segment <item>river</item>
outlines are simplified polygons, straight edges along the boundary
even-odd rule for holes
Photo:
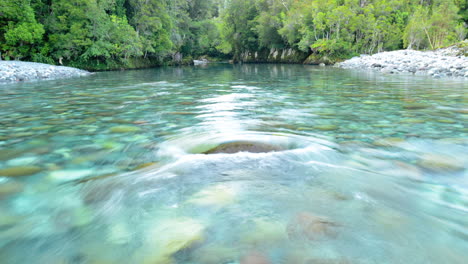
[[[172,67],[133,71],[105,72],[82,78],[0,85],[0,262],[7,264],[102,264],[107,263],[180,264],[224,264],[401,263],[465,263],[468,258],[468,147],[466,80],[405,75],[388,75],[327,67],[296,65],[212,64],[204,67]]]

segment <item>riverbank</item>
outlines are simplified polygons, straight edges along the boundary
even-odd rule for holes
[[[47,64],[30,62],[14,61],[0,61],[0,83],[4,83],[22,81],[40,80],[49,79],[58,79],[76,77],[83,76],[91,74],[89,71],[81,70],[76,68],[61,66],[56,66]]]
[[[461,46],[453,46],[448,48],[431,51],[399,50],[379,53],[372,55],[362,55],[337,64],[338,67],[350,69],[364,69],[378,71],[389,74],[408,73],[412,73],[416,75],[428,75],[436,78],[452,76],[453,77],[463,77],[468,78],[468,57],[464,56],[465,52]]]

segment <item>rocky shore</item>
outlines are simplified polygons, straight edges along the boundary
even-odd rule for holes
[[[61,66],[57,66],[46,64],[29,62],[15,61],[0,61],[0,83],[14,82],[21,81],[37,80],[48,79],[57,79],[84,76],[92,73],[86,71],[70,67]]]
[[[468,78],[468,59],[460,48],[455,46],[447,48],[433,51],[400,50],[380,53],[372,55],[362,55],[337,64],[338,67],[350,69],[368,69],[390,74],[405,73],[411,73],[417,75],[429,75],[435,78],[445,77],[449,76],[456,77]]]

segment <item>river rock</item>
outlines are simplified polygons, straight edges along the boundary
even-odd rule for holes
[[[351,264],[354,263],[346,259],[334,259],[318,258],[314,258],[306,261],[304,264]]]
[[[146,162],[148,163],[144,163],[137,165],[130,170],[138,170],[152,166],[158,164],[157,162]]]
[[[28,165],[26,166],[19,166],[0,169],[0,176],[11,177],[28,176],[33,175],[42,171],[43,170],[41,167]]]
[[[460,160],[455,157],[437,154],[431,154],[424,154],[418,162],[418,165],[426,169],[434,171],[443,172],[454,172],[461,171],[465,169],[464,163]]]
[[[0,149],[0,161],[2,161],[14,158],[19,156],[24,152],[23,150],[15,149]]]
[[[460,46],[454,46],[434,51],[399,50],[395,51],[377,53],[371,56],[367,55],[362,55],[343,62],[336,65],[339,67],[351,69],[367,69],[377,71],[384,73],[403,73],[419,75],[428,75],[437,78],[447,77],[448,76],[464,78],[468,77],[468,57],[464,56],[458,56],[462,46],[467,44],[460,44]],[[466,41],[462,43],[468,43]]]
[[[4,181],[0,181],[0,199],[7,196],[21,192],[24,188],[24,185],[19,182],[10,180],[6,180]]]
[[[201,206],[212,206],[221,207],[233,203],[238,192],[236,188],[221,184],[218,185],[210,186],[196,193],[187,200],[187,203],[193,204]]]
[[[336,236],[336,229],[338,225],[330,220],[324,217],[315,215],[308,212],[300,212],[293,217],[287,226],[287,232],[289,239],[294,240],[298,240],[305,238],[309,240],[317,240],[325,238],[332,238]]]
[[[141,130],[141,128],[134,126],[126,125],[122,125],[120,126],[115,126],[110,128],[110,132],[113,133],[130,133],[137,132]]]
[[[9,166],[24,166],[29,165],[35,163],[38,159],[38,157],[33,156],[31,157],[21,157],[13,159],[10,160],[5,163]]]
[[[259,142],[239,141],[223,143],[203,153],[205,154],[228,153],[230,154],[240,152],[262,153],[269,152],[279,151],[284,150],[277,146]]]
[[[231,263],[238,258],[238,252],[234,248],[230,248],[222,246],[213,243],[196,250],[192,256],[193,260],[197,263],[210,264]]]
[[[407,110],[416,110],[428,108],[429,106],[425,104],[421,103],[408,103],[404,105],[403,104],[403,108]]]
[[[375,146],[382,147],[398,147],[403,143],[406,141],[402,138],[392,137],[388,137],[390,138],[382,138],[374,141],[373,143]]]
[[[137,252],[137,259],[142,259],[142,261],[138,261],[133,263],[150,264],[169,264],[173,263],[172,256],[175,253],[183,249],[190,247],[195,244],[204,240],[203,232],[205,227],[202,223],[194,219],[188,218],[174,218],[176,219],[156,220],[153,227],[148,230],[143,252]],[[142,253],[143,257],[138,254]]]
[[[80,179],[90,175],[93,174],[94,171],[90,169],[81,169],[77,170],[60,170],[51,172],[48,177],[52,180],[60,182],[70,181]]]
[[[241,236],[240,244],[249,246],[254,247],[260,247],[279,243],[283,243],[287,240],[286,227],[284,223],[277,221],[273,221],[266,219],[258,218],[253,220],[254,224],[254,227],[249,229],[246,233]]]
[[[240,264],[271,264],[271,263],[265,255],[259,252],[251,252],[246,255],[240,260]]]
[[[131,233],[127,225],[128,224],[123,223],[119,222],[121,223],[116,223],[111,226],[108,230],[107,241],[113,244],[122,245],[129,243],[131,238]]]
[[[423,178],[423,174],[421,170],[421,169],[416,166],[400,161],[393,161],[394,167],[390,169],[382,171],[382,173],[387,174],[392,176],[405,177],[415,180],[422,180]]]
[[[316,129],[324,131],[330,131],[337,130],[338,128],[338,126],[334,125],[318,125],[313,127],[315,128],[313,129]]]
[[[84,76],[92,74],[86,71],[70,67],[60,66],[56,66],[47,64],[30,62],[16,61],[0,61],[0,83],[5,82],[12,82],[33,80],[50,79],[68,78],[73,77]]]

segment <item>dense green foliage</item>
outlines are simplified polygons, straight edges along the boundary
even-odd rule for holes
[[[468,3],[464,0],[15,0],[0,0],[0,50],[2,59],[18,59],[56,64],[60,63],[91,69],[110,69],[158,65],[167,62],[181,63],[205,55],[212,57],[230,56],[238,60],[243,52],[251,52],[274,48],[278,49],[291,48],[318,56],[326,56],[338,59],[359,53],[372,53],[403,48],[432,49],[456,43],[466,37],[468,18]]]
[[[317,56],[328,56],[336,59],[345,58],[358,53],[372,53],[403,48],[432,49],[452,44],[462,40],[466,37],[467,17],[467,2],[460,0],[230,0],[223,13],[224,29],[225,35],[223,49],[231,51],[235,57],[247,50],[256,50],[264,48],[293,48],[312,53]]]

